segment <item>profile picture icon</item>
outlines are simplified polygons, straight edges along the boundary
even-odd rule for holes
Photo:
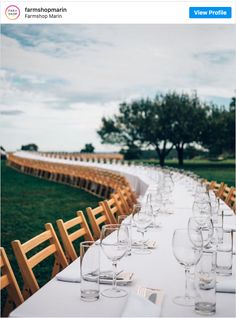
[[[18,6],[14,5],[10,5],[6,8],[5,13],[6,17],[10,20],[14,20],[18,19],[18,18],[20,15],[20,10]]]

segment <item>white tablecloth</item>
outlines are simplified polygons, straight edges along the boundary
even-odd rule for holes
[[[132,253],[132,255],[124,258],[118,263],[118,270],[122,269],[135,273],[133,283],[129,286],[122,287],[129,291],[134,290],[139,286],[158,288],[162,289],[165,295],[162,311],[162,316],[173,317],[186,317],[199,316],[195,314],[192,307],[183,307],[174,304],[172,300],[176,295],[182,295],[184,292],[184,268],[178,264],[172,253],[172,242],[173,231],[177,228],[186,228],[189,216],[191,216],[191,211],[193,198],[182,183],[176,183],[174,189],[173,195],[174,201],[173,206],[174,214],[160,216],[160,220],[162,227],[158,229],[151,229],[145,234],[147,238],[157,240],[157,248],[148,255],[139,255]],[[127,298],[112,299],[101,296],[98,301],[89,303],[80,300],[80,283],[75,283],[61,282],[54,278],[24,303],[11,313],[11,317],[43,317],[47,316],[102,317],[120,317]],[[216,317],[236,317],[236,294],[217,293],[216,298]],[[233,214],[232,216],[225,216],[225,225],[231,227],[236,227],[236,218]],[[216,278],[219,280],[226,279],[235,280],[236,276],[236,256],[234,256],[233,276],[226,278]],[[73,267],[79,269],[79,259],[66,268],[65,271]],[[102,267],[108,268],[110,265],[104,257]],[[101,290],[108,287],[101,284]],[[152,180],[148,175],[145,180]]]

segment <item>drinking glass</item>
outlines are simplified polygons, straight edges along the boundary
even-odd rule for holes
[[[85,301],[95,301],[99,299],[99,285],[100,263],[100,248],[99,244],[93,241],[85,241],[80,244],[80,264],[81,286],[81,299]]]
[[[134,253],[135,252],[137,254],[148,254],[151,252],[147,247],[145,244],[144,237],[145,230],[151,225],[153,218],[151,212],[150,214],[150,210],[144,208],[140,205],[136,204],[138,205],[134,205],[132,214],[133,216],[133,220],[137,228],[138,232],[141,232],[142,236],[142,244],[140,249],[135,249]]]
[[[196,290],[195,305],[195,310],[196,312],[205,316],[212,315],[215,313],[216,309],[216,270],[215,251],[211,252],[207,251],[204,251],[200,260],[195,268],[195,286]]]
[[[202,254],[203,242],[202,235],[200,231],[194,233],[197,237],[196,241],[198,242],[198,245],[193,244],[193,243],[189,236],[188,229],[176,229],[173,235],[172,241],[172,245],[173,253],[176,259],[180,264],[184,266],[185,270],[185,296],[179,296],[175,297],[173,301],[178,305],[187,306],[194,306],[194,297],[189,295],[189,287],[188,289],[189,284],[188,280],[191,267],[197,264],[200,259]]]
[[[103,225],[101,233],[101,246],[104,253],[108,259],[112,261],[113,269],[113,279],[112,288],[106,289],[102,292],[102,295],[107,297],[114,298],[123,297],[127,295],[127,293],[125,290],[117,288],[117,284],[116,280],[117,274],[117,263],[127,252],[129,244],[129,240],[128,229],[125,225],[111,224],[109,225]]]
[[[198,222],[200,223],[201,221],[203,226],[205,223],[206,218],[211,218],[211,205],[209,201],[201,201],[195,200],[193,204],[192,210],[193,214],[193,216],[198,217]]]
[[[220,206],[219,198],[215,195],[214,191],[210,190],[209,191],[209,195],[211,207],[212,218],[214,225],[217,224],[218,220],[218,218]]]
[[[118,224],[127,226],[128,230],[129,238],[129,244],[128,249],[126,255],[129,256],[131,255],[132,251],[132,218],[130,216],[124,215],[119,215],[118,218]]]
[[[156,227],[156,220],[158,211],[156,209],[155,212],[153,207],[154,201],[154,196],[150,191],[147,196],[146,202],[145,205],[145,212],[152,215],[152,222],[150,226],[151,227],[153,228]]]
[[[217,274],[225,276],[229,276],[232,275],[233,252],[233,235],[234,231],[232,230],[223,230],[223,237],[222,242],[218,242],[217,248],[216,261],[216,268]]]
[[[201,232],[203,241],[203,247],[206,248],[210,247],[210,243],[212,239],[214,232],[213,223],[211,219],[209,218],[205,218],[205,220],[203,224],[203,219],[200,217],[190,217],[188,222],[188,226],[189,236],[193,243],[194,244],[198,245],[200,243],[195,240],[199,238],[198,233],[196,236],[196,232]]]

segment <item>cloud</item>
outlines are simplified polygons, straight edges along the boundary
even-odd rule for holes
[[[99,41],[92,37],[87,34],[84,36],[83,32],[85,27],[82,26],[78,29],[77,36],[75,36],[74,27],[68,25],[66,28],[62,25],[50,26],[50,28],[46,25],[41,25],[39,28],[38,25],[22,25],[20,29],[16,28],[16,26],[10,25],[2,25],[2,34],[14,40],[23,48],[29,51],[34,52],[36,51],[53,56],[58,58],[72,56],[79,53],[82,50],[90,48],[95,50],[97,46],[107,46],[112,45],[105,41]]]
[[[223,101],[227,103],[234,93],[236,80],[235,47],[236,27],[231,25],[90,25],[2,25],[2,71],[0,71],[2,94],[1,111],[19,111],[24,113],[24,121],[19,121],[17,116],[5,116],[1,121],[1,134],[4,141],[13,149],[24,143],[37,142],[43,149],[56,149],[77,150],[89,142],[95,143],[97,150],[114,149],[110,146],[101,145],[96,133],[101,121],[101,117],[116,112],[121,101],[147,96],[154,97],[157,92],[165,92],[170,89],[189,92],[196,89],[199,96],[205,100]]]
[[[4,110],[0,111],[0,113],[1,115],[10,116],[20,115],[24,113],[23,111],[19,110]]]
[[[236,57],[236,50],[223,50],[218,52],[212,51],[201,52],[199,53],[194,55],[196,58],[209,63],[214,64],[222,64],[229,63],[235,61]]]

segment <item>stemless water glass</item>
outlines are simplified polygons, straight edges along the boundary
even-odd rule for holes
[[[204,251],[200,260],[195,268],[195,288],[196,292],[195,303],[195,311],[199,314],[207,316],[215,314],[216,308],[216,260],[215,251],[211,252],[207,251]]]
[[[85,241],[80,244],[80,264],[81,286],[81,299],[85,301],[94,301],[99,299],[99,285],[100,263],[100,248],[99,243],[91,241]]]
[[[196,240],[198,243],[198,245],[194,244],[193,243],[189,236],[188,229],[176,229],[173,235],[172,244],[173,253],[176,259],[180,264],[184,266],[185,270],[185,281],[186,279],[185,288],[185,296],[179,296],[175,297],[173,301],[178,305],[187,306],[194,306],[194,297],[189,295],[188,285],[189,285],[188,281],[190,269],[193,266],[197,264],[201,257],[202,253],[203,244],[202,235],[200,231],[194,234],[198,237]]]
[[[148,254],[151,252],[147,247],[145,244],[144,237],[145,230],[151,225],[153,218],[152,213],[151,215],[150,210],[147,210],[140,205],[136,204],[138,205],[134,205],[132,215],[133,213],[133,220],[136,226],[138,231],[141,232],[142,236],[142,243],[141,248],[135,250],[134,252],[137,254]]]
[[[125,225],[111,224],[109,225],[103,225],[101,233],[101,246],[104,253],[108,259],[112,261],[113,269],[113,281],[112,288],[106,289],[102,292],[102,295],[107,297],[114,298],[123,297],[127,295],[126,291],[117,287],[116,281],[117,271],[117,261],[121,259],[127,252],[129,244],[129,240],[128,229]]]

